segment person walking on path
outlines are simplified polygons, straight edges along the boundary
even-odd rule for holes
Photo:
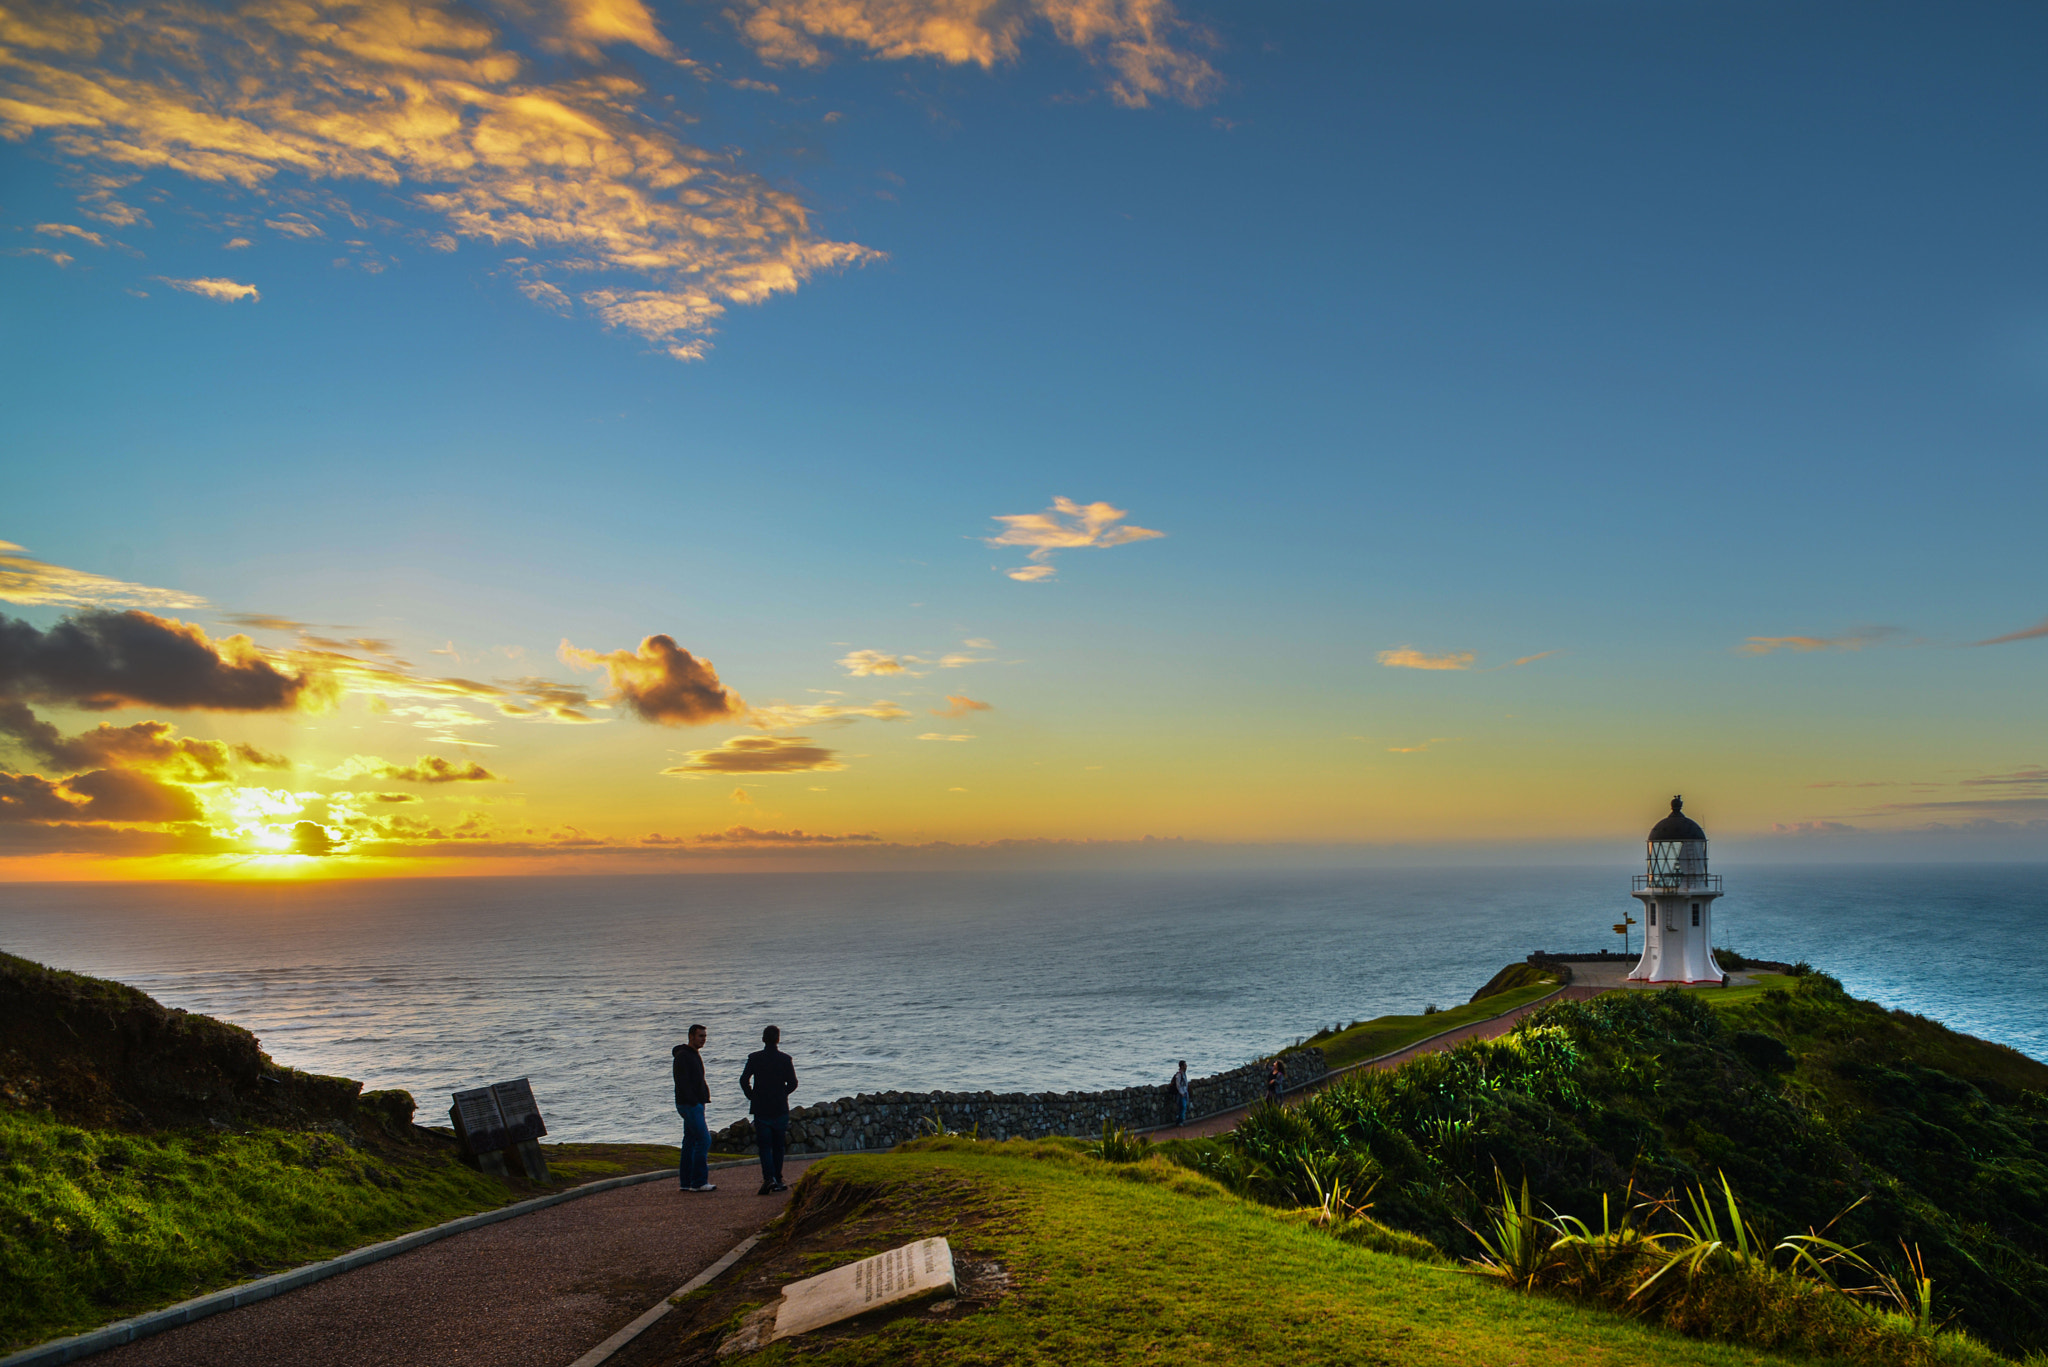
[[[1178,1125],[1185,1125],[1188,1121],[1190,1105],[1190,1084],[1187,1071],[1187,1062],[1182,1059],[1172,1081],[1172,1088],[1176,1096],[1178,1105]]]
[[[687,1043],[675,1046],[672,1052],[676,1107],[684,1122],[684,1135],[679,1164],[680,1189],[696,1192],[712,1192],[716,1186],[709,1181],[708,1159],[710,1140],[705,1114],[709,1093],[701,1052],[708,1037],[706,1026],[692,1023],[687,1032]]]
[[[1287,1071],[1283,1058],[1275,1056],[1269,1066],[1266,1077],[1265,1098],[1268,1103],[1274,1105],[1280,1104],[1287,1077]]]
[[[763,1178],[760,1196],[787,1189],[782,1179],[789,1120],[788,1096],[799,1086],[791,1059],[777,1048],[780,1036],[779,1028],[771,1024],[762,1031],[763,1049],[749,1055],[739,1084],[750,1102]]]

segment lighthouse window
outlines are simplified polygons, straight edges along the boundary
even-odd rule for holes
[[[1694,902],[1691,907],[1691,915],[1692,925],[1696,927],[1700,925],[1700,904]]]
[[[1653,902],[1648,904],[1648,924],[1654,927],[1657,923],[1657,904]]]

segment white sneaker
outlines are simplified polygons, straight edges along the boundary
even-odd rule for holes
[[[690,1189],[697,1192],[711,1192],[717,1189],[715,1184],[707,1183]]]

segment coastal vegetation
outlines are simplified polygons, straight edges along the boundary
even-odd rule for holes
[[[1287,1108],[1259,1107],[1231,1136],[1158,1145],[1160,1151],[1246,1195],[1283,1207],[1313,1206],[1338,1187],[1382,1224],[1419,1236],[1454,1258],[1500,1261],[1501,1222],[1512,1205],[1530,1248],[1625,1219],[1668,1244],[1684,1238],[1697,1193],[1726,1191],[1765,1246],[1814,1231],[1859,1252],[1871,1291],[1932,1281],[1932,1321],[1951,1323],[2012,1354],[2048,1348],[2048,1067],[2019,1053],[1847,995],[1833,978],[1809,970],[1743,990],[1622,992],[1540,1008],[1499,1039],[1468,1042],[1391,1071],[1355,1073]],[[1756,1315],[1678,1298],[1664,1320],[1692,1332],[1751,1342]],[[1528,1283],[1650,1314],[1657,1308],[1620,1272],[1605,1282],[1531,1276]],[[1845,1300],[1825,1297],[1820,1317],[1836,1316]],[[1810,1297],[1813,1280],[1786,1295]]]

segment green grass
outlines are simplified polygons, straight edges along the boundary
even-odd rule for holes
[[[1502,1290],[1475,1276],[1341,1243],[1294,1212],[1276,1212],[1232,1196],[1215,1183],[1157,1158],[1122,1165],[1103,1164],[1058,1141],[990,1143],[943,1139],[916,1142],[888,1155],[836,1155],[815,1165],[804,1182],[848,1186],[857,1194],[856,1219],[873,1238],[841,1260],[912,1237],[944,1232],[967,1259],[995,1259],[1014,1279],[1011,1293],[984,1309],[961,1315],[911,1314],[840,1336],[811,1337],[777,1344],[747,1361],[836,1364],[1319,1364],[1627,1364],[1717,1367],[1800,1360],[1678,1337],[1606,1312]],[[935,1217],[929,1192],[973,1191],[955,1205],[994,1206],[998,1217],[962,1228]]]
[[[1425,1015],[1389,1015],[1354,1024],[1340,1032],[1324,1031],[1304,1042],[1322,1049],[1328,1066],[1334,1069],[1392,1052],[1442,1032],[1492,1018],[1539,999],[1557,990],[1556,983],[1542,982],[1506,990],[1468,1004]]]
[[[257,1130],[246,1134],[180,1131],[139,1134],[83,1129],[34,1113],[0,1108],[0,1352],[5,1352],[542,1193],[539,1188],[485,1176],[461,1164],[450,1149],[355,1148],[328,1134]],[[676,1163],[676,1148],[652,1145],[546,1145],[557,1188]]]

